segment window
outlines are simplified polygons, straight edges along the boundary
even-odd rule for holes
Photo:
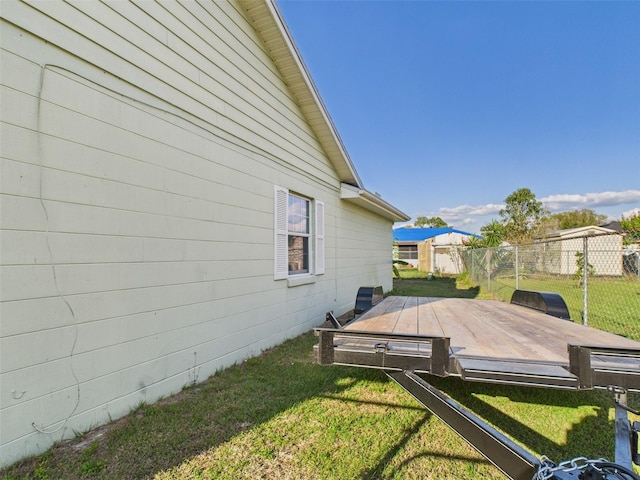
[[[288,233],[288,274],[294,274],[309,273],[309,260],[310,214],[310,200],[293,194],[288,194],[288,223],[287,227]]]
[[[283,279],[291,276],[315,273],[320,274],[324,273],[324,204],[298,194],[290,193],[287,189],[275,186],[275,266],[274,279]]]
[[[418,260],[418,245],[399,245],[398,251],[400,260]]]

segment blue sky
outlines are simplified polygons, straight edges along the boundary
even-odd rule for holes
[[[615,220],[640,208],[640,1],[415,1],[278,0],[279,9],[365,187],[411,216],[439,216],[453,226],[473,233],[497,215],[506,197],[519,188],[527,187],[553,212],[588,207]]]

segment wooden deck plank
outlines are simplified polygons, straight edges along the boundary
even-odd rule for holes
[[[404,310],[405,304],[409,297],[396,296],[398,297],[388,297],[371,309],[366,312],[357,320],[351,324],[366,325],[366,330],[375,331],[381,331],[393,333],[399,316]]]
[[[476,317],[469,314],[470,309],[473,304],[469,303],[467,307],[458,304],[458,302],[450,302],[449,299],[434,299],[431,303],[434,314],[441,326],[444,335],[451,338],[451,351],[455,354],[463,354],[487,357],[492,357],[492,345],[496,340],[489,329],[478,328],[478,323]]]
[[[547,333],[542,332],[537,328],[532,328],[535,322],[532,318],[538,316],[540,312],[520,308],[516,315],[510,305],[495,301],[485,301],[465,302],[461,299],[452,299],[457,302],[442,302],[450,306],[454,320],[449,333],[453,336],[457,336],[455,322],[464,324],[465,328],[469,329],[473,337],[472,341],[462,342],[464,350],[459,352],[460,355],[486,356],[488,358],[498,358],[532,360],[544,358],[550,360],[559,360],[566,357],[566,343],[559,357],[558,352],[545,348]]]
[[[417,297],[416,316],[417,314],[416,325],[416,334],[438,337],[443,337],[445,336],[441,326],[437,318],[433,312],[433,308],[431,304],[431,299],[427,297]],[[421,344],[418,349],[422,352],[429,351],[429,347]]]
[[[619,348],[640,348],[640,343],[629,339],[564,320],[527,308],[496,301],[429,297],[388,297],[349,325],[347,329],[377,332],[416,334],[428,336],[445,336],[450,338],[450,352],[452,356],[476,359],[527,362],[565,366],[569,364],[567,344],[586,345]],[[390,344],[399,351],[410,352],[413,345],[416,353],[428,352],[428,346],[405,343],[401,345]]]
[[[432,301],[435,299],[427,297],[418,297],[417,316],[416,324],[417,322],[417,334],[432,336],[444,336],[444,332],[441,325],[433,311]]]
[[[400,333],[398,332],[416,334],[418,333],[417,312],[414,310],[418,308],[418,297],[407,297],[403,306],[403,309],[400,313],[394,326],[394,333]]]

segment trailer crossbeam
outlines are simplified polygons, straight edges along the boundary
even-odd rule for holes
[[[333,364],[397,370],[415,370],[442,377],[449,375],[450,357],[449,358],[450,339],[446,337],[405,334],[396,334],[329,328],[315,328],[315,333],[319,340],[316,350],[316,362],[323,365],[329,365]],[[350,341],[347,346],[339,348],[338,342]]]

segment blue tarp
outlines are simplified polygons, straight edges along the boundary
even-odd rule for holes
[[[442,234],[455,233],[470,236],[479,237],[479,236],[471,233],[448,227],[438,228],[431,227],[427,228],[410,228],[404,227],[393,230],[393,240],[401,242],[417,242],[427,240]]]

